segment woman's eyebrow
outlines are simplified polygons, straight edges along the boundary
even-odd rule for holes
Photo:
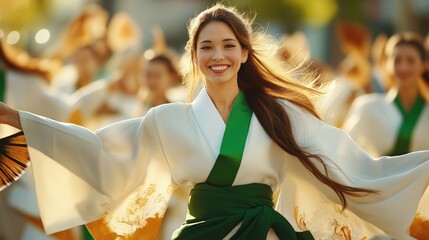
[[[238,41],[236,39],[228,38],[222,40],[223,42],[234,41]],[[200,42],[200,44],[203,43],[211,43],[214,41],[208,40],[204,40]]]

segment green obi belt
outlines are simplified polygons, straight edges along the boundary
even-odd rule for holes
[[[188,213],[185,223],[173,234],[172,239],[179,240],[208,239],[212,240],[223,239],[236,228],[239,228],[230,239],[243,240],[247,239],[258,240],[265,240],[270,229],[274,230],[279,239],[296,240],[315,240],[309,231],[303,232],[296,232],[288,221],[281,214],[274,210],[273,193],[271,187],[265,184],[255,183],[232,186],[240,166],[252,116],[252,112],[245,99],[244,95],[240,90],[234,102],[222,141],[220,153],[205,183],[196,184],[191,192],[188,207]]]

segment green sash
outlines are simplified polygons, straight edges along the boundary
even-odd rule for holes
[[[81,236],[83,240],[94,240],[94,238],[91,234],[87,227],[85,226],[87,225],[82,225],[81,228],[82,233]]]
[[[314,240],[310,232],[296,232],[287,220],[279,213],[274,210],[273,195],[271,187],[265,184],[256,183],[232,186],[240,166],[249,129],[252,115],[252,111],[247,104],[243,93],[239,92],[234,102],[223,137],[219,155],[205,183],[198,184],[192,189],[189,202],[187,220],[173,235],[172,239],[177,240],[209,239],[213,240],[222,239],[232,231],[237,225],[242,224],[231,239],[242,240],[246,239],[259,240],[266,239],[269,229],[273,229],[280,239],[297,240]]]
[[[418,95],[418,96],[412,108],[409,112],[405,111],[398,95],[394,100],[394,103],[399,110],[402,116],[402,122],[399,129],[396,140],[395,145],[392,151],[389,155],[394,156],[398,155],[402,155],[410,152],[410,147],[413,131],[424,108],[426,104],[422,96]]]
[[[5,97],[6,85],[5,73],[3,69],[2,70],[0,65],[0,101],[3,102],[5,101]]]
[[[245,95],[240,91],[236,97],[226,126],[220,149],[220,153],[215,162],[215,164],[210,173],[206,181],[206,183],[219,186],[230,186],[232,185],[240,166],[244,150],[252,116],[252,111],[246,102]]]

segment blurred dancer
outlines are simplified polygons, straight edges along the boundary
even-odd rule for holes
[[[353,107],[344,128],[354,139],[372,155],[376,157],[384,155],[400,155],[413,151],[429,149],[429,142],[425,140],[429,132],[429,126],[426,124],[429,120],[429,108],[427,102],[424,98],[425,94],[423,86],[428,83],[422,78],[427,70],[425,66],[426,57],[424,48],[419,37],[414,34],[408,33],[394,35],[390,38],[386,46],[385,55],[385,63],[391,82],[392,87],[387,94],[371,94],[360,97],[354,102]]]
[[[78,124],[82,124],[86,116],[90,115],[96,109],[100,103],[100,99],[107,95],[108,82],[95,84],[85,87],[71,95],[68,95],[51,88],[49,84],[56,71],[61,64],[57,61],[45,58],[36,58],[31,56],[23,50],[14,48],[2,41],[0,43],[0,56],[5,63],[4,74],[4,83],[2,91],[3,101],[12,106],[16,106],[27,111],[37,112],[41,115],[62,121]],[[27,223],[19,239],[50,239],[54,238],[67,239],[71,239],[74,234],[69,231],[64,232],[50,236],[45,235],[40,218],[40,214],[38,210],[32,174],[29,170],[20,180],[19,182],[8,191],[8,204],[21,213],[24,217]],[[15,129],[6,129],[2,125],[2,134],[4,134],[17,131]]]
[[[70,21],[60,34],[58,41],[54,43],[51,47],[46,50],[45,56],[54,58],[64,62],[78,49],[83,46],[91,44],[96,40],[102,38],[106,35],[109,16],[108,12],[96,4],[90,4],[76,17]]]
[[[385,63],[388,75],[391,81],[391,88],[387,94],[375,94],[365,95],[357,98],[353,105],[352,109],[344,128],[360,145],[374,157],[379,157],[383,155],[389,155],[393,156],[405,154],[414,151],[425,150],[429,150],[429,142],[427,138],[429,135],[429,106],[427,96],[427,88],[428,80],[424,78],[429,70],[425,67],[426,57],[426,53],[421,38],[415,34],[409,33],[401,33],[393,36],[388,40],[385,50]],[[429,239],[428,228],[417,231],[418,227],[414,226],[412,229],[412,235],[418,239]]]
[[[42,59],[31,58],[26,52],[13,48],[0,39],[0,57],[3,63],[3,78],[1,91],[2,101],[15,106],[19,106],[24,109],[38,112],[41,114],[65,121],[70,120],[73,110],[65,106],[68,105],[57,96],[48,90],[48,82],[56,64],[46,59],[43,66],[41,66]],[[30,169],[10,190],[9,188],[6,196],[2,191],[2,196],[6,197],[7,206],[13,209],[8,211],[9,216],[5,223],[16,222],[18,218],[24,223],[20,233],[15,233],[15,238],[7,238],[10,239],[19,239],[24,240],[29,239],[55,239],[55,237],[46,236],[42,226],[35,193],[34,184],[32,180],[33,177]],[[65,236],[73,238],[73,233],[68,231],[56,234],[61,237]],[[2,135],[16,131],[16,129],[6,128],[2,126]],[[17,226],[11,226],[11,230],[15,228],[21,229],[18,222]],[[14,213],[19,213],[19,217],[13,217]]]
[[[322,97],[319,105],[323,120],[332,125],[338,127],[342,126],[354,99],[370,90],[371,71],[371,67],[369,63],[368,58],[370,47],[370,35],[368,29],[361,25],[355,23],[341,22],[336,27],[337,36],[342,49],[346,56],[340,63],[337,71],[339,75],[337,80],[331,86],[327,94]]]
[[[82,87],[97,80],[103,80],[112,76],[119,69],[123,62],[128,61],[129,53],[138,50],[140,43],[140,32],[137,25],[131,17],[124,13],[116,13],[108,23],[107,18],[107,13],[102,9],[96,5],[89,5],[80,16],[73,20],[71,22],[64,32],[62,38],[57,45],[65,45],[65,49],[70,49],[63,53],[59,50],[62,59],[65,64],[55,76],[52,83],[53,87],[58,89],[65,93],[70,94]],[[93,28],[98,30],[94,32],[90,31]],[[69,59],[71,63],[67,63]]]
[[[111,86],[111,94],[105,100],[97,115],[87,123],[85,125],[91,129],[96,129],[124,119],[144,116],[150,108],[173,101],[177,101],[178,98],[176,92],[170,93],[172,87],[177,85],[181,82],[178,70],[178,59],[174,52],[166,48],[164,40],[160,35],[158,27],[156,38],[154,36],[154,47],[146,51],[155,54],[153,58],[146,59],[144,55],[130,56],[121,63],[118,68],[118,80],[115,84]]]
[[[166,54],[161,54],[163,55],[158,55],[153,58],[149,60],[146,66],[145,71],[146,78],[145,79],[145,85],[147,89],[147,93],[143,101],[147,109],[151,107],[171,102],[168,99],[167,94],[168,90],[179,82],[181,82],[177,67],[177,63],[175,63],[173,59]]]
[[[99,73],[103,64],[103,61],[96,51],[93,45],[88,45],[80,48],[75,51],[72,55],[71,59],[72,63],[64,66],[55,76],[51,84],[53,88],[57,89],[67,95],[71,95],[79,89],[88,85],[96,80],[99,80]]]

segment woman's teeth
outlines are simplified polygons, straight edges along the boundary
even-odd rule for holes
[[[227,69],[229,67],[227,65],[224,65],[220,66],[211,66],[210,68],[214,71],[223,71]]]

